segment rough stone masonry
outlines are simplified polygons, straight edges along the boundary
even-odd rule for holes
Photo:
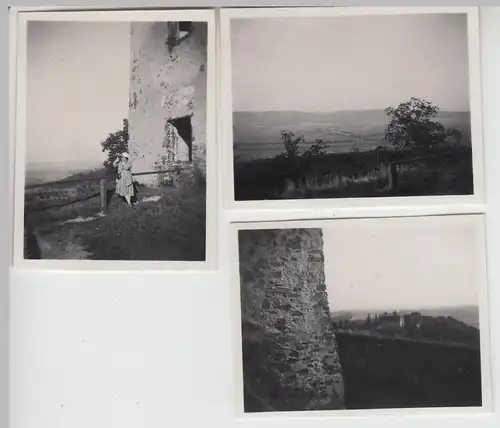
[[[343,381],[337,345],[330,316],[325,282],[322,229],[279,229],[274,230],[243,230],[239,232],[244,385],[245,387],[245,412],[341,409],[344,405]]]
[[[206,69],[207,25],[203,22],[183,23],[188,25],[188,31],[178,31],[178,23],[156,22],[132,22],[131,27],[131,64],[129,106],[129,148],[133,161],[133,173],[162,170],[178,163],[193,166],[205,173],[206,133]],[[139,183],[147,185],[157,185],[158,174],[135,177]],[[177,30],[178,43],[171,48],[172,23]]]

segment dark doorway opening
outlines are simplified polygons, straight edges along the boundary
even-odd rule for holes
[[[190,36],[194,29],[193,23],[190,21],[177,21],[173,22],[167,22],[168,33],[167,37],[166,44],[170,53],[172,53],[174,47],[180,45],[181,41]]]
[[[186,144],[187,148],[187,159],[190,163],[192,160],[192,152],[193,132],[191,120],[192,115],[188,115],[184,116],[170,119],[166,121],[175,127],[182,141]],[[183,152],[178,147],[178,153]]]

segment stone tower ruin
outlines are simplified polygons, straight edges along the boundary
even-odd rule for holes
[[[273,230],[243,230],[239,232],[243,358],[245,411],[335,410],[344,407],[343,381],[337,345],[329,310],[325,280],[322,229],[277,229]]]
[[[131,63],[129,105],[129,150],[132,156],[134,173],[163,170],[180,163],[187,169],[194,167],[205,173],[206,133],[206,96],[207,24],[203,22],[132,22],[131,27]],[[158,185],[159,174],[148,175],[136,176],[137,182],[147,185]]]

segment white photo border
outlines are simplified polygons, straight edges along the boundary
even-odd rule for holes
[[[11,262],[14,267],[26,269],[75,270],[130,270],[203,271],[215,271],[217,267],[217,170],[216,125],[216,79],[217,67],[215,50],[216,44],[215,11],[210,9],[204,10],[101,10],[17,12],[15,20],[17,28],[11,29],[11,40],[16,48],[16,97],[11,103],[11,110],[15,110],[15,130],[10,142],[11,153],[14,157],[14,169],[11,179],[13,183],[13,211],[12,226],[13,256]],[[26,117],[27,37],[27,24],[31,21],[116,22],[144,22],[179,21],[182,20],[207,22],[207,67],[206,164],[207,185],[206,190],[205,261],[146,261],[124,260],[26,260],[23,253],[24,241],[24,202],[26,138]]]
[[[493,382],[491,378],[491,363],[488,282],[486,258],[486,239],[483,214],[471,214],[469,215],[458,215],[458,217],[468,217],[475,221],[479,236],[476,252],[479,266],[483,266],[479,275],[478,297],[479,307],[481,375],[482,395],[482,406],[472,407],[405,408],[389,409],[297,411],[284,411],[253,413],[244,412],[242,344],[241,319],[241,287],[239,267],[239,245],[238,234],[240,230],[294,229],[301,228],[324,228],[336,221],[361,222],[370,219],[354,218],[319,220],[302,220],[244,223],[229,223],[229,242],[227,258],[228,262],[228,277],[230,285],[231,329],[233,372],[233,385],[232,393],[234,418],[248,426],[254,428],[266,426],[266,422],[284,422],[288,423],[293,421],[325,419],[364,418],[368,420],[374,417],[396,419],[401,425],[401,418],[414,417],[447,417],[451,416],[470,417],[486,416],[491,414],[493,410],[492,398]],[[398,220],[393,215],[381,218]],[[414,216],[419,218],[430,219],[430,216]],[[401,220],[408,217],[400,216]]]
[[[220,59],[221,75],[219,93],[221,98],[220,109],[222,120],[221,138],[222,136],[221,162],[224,185],[221,192],[225,209],[232,212],[231,217],[236,221],[246,221],[246,210],[258,210],[263,220],[324,218],[339,217],[351,218],[363,216],[380,216],[389,209],[395,208],[394,216],[410,215],[415,212],[458,213],[468,214],[485,211],[482,121],[482,113],[479,24],[478,7],[417,6],[413,7],[338,7],[227,9],[222,9],[220,13],[221,48],[222,55]],[[306,17],[335,17],[401,15],[410,14],[467,14],[468,35],[469,95],[473,160],[474,195],[417,196],[361,198],[336,198],[293,200],[268,200],[236,201],[234,194],[233,115],[232,98],[231,35],[231,19]]]

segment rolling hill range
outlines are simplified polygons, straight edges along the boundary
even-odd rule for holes
[[[361,149],[371,149],[381,144],[385,144],[384,133],[390,119],[383,110],[367,110],[363,111],[346,111],[325,113],[293,112],[233,112],[233,139],[235,146],[235,154],[247,158],[252,156],[248,152],[268,153],[269,158],[281,149],[280,131],[285,130],[293,132],[297,135],[303,135],[308,142],[312,142],[316,139],[322,139],[330,143],[332,152],[346,151],[355,146]],[[457,128],[463,133],[463,144],[470,144],[470,112],[441,112],[436,119],[448,128]],[[257,157],[265,157],[261,155]]]
[[[26,165],[25,178],[25,186],[42,184],[44,183],[63,179],[75,174],[100,169],[102,168],[102,163],[94,162],[85,162],[73,163],[69,162],[63,163],[56,163],[39,162],[35,163],[29,163]]]

